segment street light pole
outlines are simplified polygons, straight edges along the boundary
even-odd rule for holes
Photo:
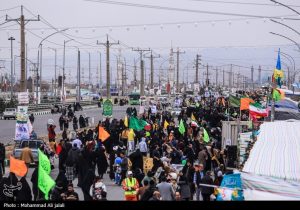
[[[13,41],[16,39],[13,37],[9,37],[11,38],[7,39],[11,41],[11,82],[10,80],[11,84],[11,103],[13,99]]]
[[[66,98],[65,93],[65,47],[66,43],[69,43],[67,42],[74,40],[72,39],[65,41],[64,39],[63,54],[63,68],[62,83],[62,100],[64,106],[65,104],[65,96]]]
[[[47,36],[43,39],[40,42],[38,46],[39,46],[38,56],[39,65],[40,67],[39,66],[40,70],[40,88],[41,90],[42,80],[42,45],[43,41],[44,41],[50,37],[58,33],[63,32],[69,29],[67,27],[66,29],[60,30],[53,33]],[[40,53],[39,52],[40,50]],[[40,57],[39,55],[40,54]]]

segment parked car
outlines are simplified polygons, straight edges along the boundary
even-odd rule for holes
[[[37,163],[38,161],[38,148],[44,143],[43,140],[33,140],[29,139],[31,140],[15,140],[15,146],[13,152],[13,156],[18,159],[20,158],[22,150],[25,146],[25,142],[27,142],[27,144],[31,150],[33,155],[34,162]]]
[[[16,111],[17,113],[16,108],[6,108],[4,112],[3,111],[3,116],[4,120],[9,119],[11,118],[16,119]]]

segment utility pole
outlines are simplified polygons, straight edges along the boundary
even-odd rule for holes
[[[52,49],[55,53],[55,65],[54,80],[54,95],[56,98],[57,94],[57,49],[50,48],[48,49]]]
[[[89,59],[89,87],[92,87],[91,76],[91,60],[90,53],[88,53],[89,57],[88,55]]]
[[[81,89],[80,85],[81,79],[81,73],[80,68],[81,70],[80,65],[80,51],[78,48],[78,54],[77,69],[77,102],[80,102],[81,100]]]
[[[218,85],[218,68],[214,69],[216,70],[216,83],[215,81],[216,84],[216,88]]]
[[[99,83],[100,81],[99,85],[99,89],[101,89],[102,85],[102,63],[101,56],[101,52],[99,53],[100,57],[100,79]]]
[[[134,60],[134,86],[136,89],[137,85],[137,68],[135,58]]]
[[[179,62],[180,58],[179,60],[180,54],[185,54],[185,51],[180,51],[180,50],[178,47],[176,52],[173,53],[176,53],[177,57],[177,67],[176,71],[177,69],[176,74],[176,89],[178,93],[179,91],[180,88],[179,87]]]
[[[26,42],[25,49],[25,63],[26,61],[25,66],[25,88],[27,91],[27,80],[28,76],[27,78],[28,72],[28,47]]]
[[[160,55],[156,56],[153,56],[152,51],[151,49],[151,52],[150,57],[143,56],[145,57],[143,58],[150,58],[150,88],[153,89],[154,87],[154,67],[153,62],[154,58],[160,58]]]
[[[10,82],[11,90],[11,102],[13,99],[13,41],[16,39],[13,37],[9,37],[11,38],[7,39],[11,41],[11,78]]]
[[[144,90],[144,62],[142,58],[143,58],[143,52],[148,51],[150,51],[150,49],[144,49],[136,48],[138,49],[133,49],[131,50],[136,51],[140,53],[140,66],[141,74],[140,89],[140,95],[143,96],[145,95]]]
[[[258,73],[258,80],[260,86],[261,84],[261,66],[259,66],[258,71],[259,75]]]
[[[251,70],[251,77],[252,87],[254,91],[254,81],[253,76],[254,72],[254,68],[252,65]]]
[[[65,41],[64,39],[63,54],[63,68],[62,83],[62,95],[63,105],[65,105],[65,101],[66,97],[65,92],[65,46],[67,42],[72,41],[72,38],[71,40],[70,40]]]
[[[20,32],[21,42],[21,51],[20,55],[21,61],[21,65],[20,90],[22,92],[26,91],[26,87],[25,80],[26,80],[25,75],[26,71],[25,73],[25,24],[26,24],[31,21],[40,21],[39,14],[37,19],[25,19],[24,15],[23,14],[23,5],[21,5],[21,14],[20,18],[13,19],[9,19],[7,14],[6,16],[6,20],[7,22],[14,21],[18,22],[20,24],[21,28]]]
[[[110,90],[110,64],[109,51],[111,46],[113,45],[117,45],[119,44],[119,40],[117,43],[113,43],[109,42],[108,38],[108,34],[107,36],[107,40],[106,43],[99,43],[97,40],[97,44],[100,45],[104,45],[106,48],[106,90],[107,88],[106,93],[108,99],[112,98],[111,97]]]
[[[197,54],[196,57],[196,72],[195,83],[199,84],[199,80],[198,76],[199,66],[201,63],[200,64],[201,60],[201,56]]]
[[[225,71],[223,67],[223,87],[225,87]]]
[[[233,68],[232,70],[233,66],[231,63],[230,67],[229,78],[229,88],[232,88],[232,72]]]
[[[208,80],[209,72],[209,67],[207,63],[206,74],[206,85],[208,88],[209,84],[209,78]]]

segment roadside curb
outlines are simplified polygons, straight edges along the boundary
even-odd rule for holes
[[[51,114],[51,111],[41,111],[37,112],[33,112],[34,116],[42,115]]]

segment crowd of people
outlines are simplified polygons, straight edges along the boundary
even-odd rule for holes
[[[55,125],[48,125],[48,132],[49,142],[42,144],[40,148],[49,158],[53,169],[54,165],[54,159],[58,158],[58,165],[59,173],[55,180],[56,184],[50,194],[50,200],[56,201],[71,200],[79,200],[79,196],[74,190],[74,180],[78,179],[77,186],[81,188],[85,201],[96,200],[106,200],[108,191],[103,180],[104,174],[108,172],[110,179],[124,190],[124,200],[156,201],[160,200],[177,201],[201,200],[208,201],[215,199],[215,187],[220,185],[224,174],[229,173],[226,167],[227,155],[227,150],[221,147],[222,120],[237,119],[240,113],[238,108],[229,107],[227,98],[221,97],[216,98],[212,96],[186,99],[183,102],[189,104],[178,116],[174,117],[167,111],[152,113],[150,108],[142,114],[138,114],[136,109],[129,107],[126,112],[127,118],[137,117],[147,122],[150,127],[139,131],[133,129],[125,123],[123,119],[112,119],[106,118],[93,128],[89,127],[84,116],[80,115],[79,120],[69,109],[69,113],[63,113],[59,120],[59,127],[62,132],[62,138],[58,140],[55,131]],[[33,200],[44,200],[44,194],[37,187],[37,176],[38,170],[36,167],[31,178],[33,196]],[[104,128],[110,135],[104,142],[99,139],[99,126]],[[178,125],[181,119],[186,131],[182,134],[179,130]],[[9,177],[3,178],[3,183],[9,180],[15,180],[14,174],[10,173]],[[145,162],[151,158],[151,168],[145,168]],[[204,141],[204,129],[209,135],[209,142]],[[248,116],[245,112],[240,118],[248,121]],[[193,125],[190,119],[193,114],[197,123]],[[73,122],[73,130],[69,128],[69,122]],[[23,195],[16,200],[25,199]],[[10,199],[2,195],[1,199]],[[23,188],[29,191],[31,188]],[[32,199],[28,194],[28,200]]]

